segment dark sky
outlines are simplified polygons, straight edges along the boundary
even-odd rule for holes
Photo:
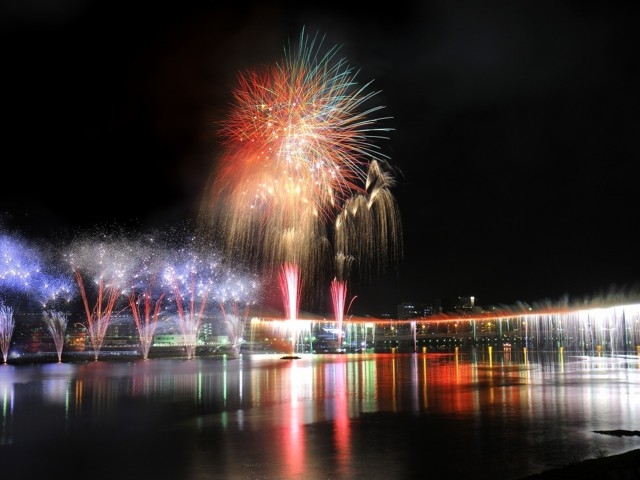
[[[280,61],[286,42],[297,39],[302,28],[325,35],[325,45],[341,45],[341,53],[357,70],[360,83],[371,81],[386,115],[392,116],[390,139],[381,145],[400,172],[394,194],[400,206],[404,235],[403,261],[387,275],[359,284],[355,311],[391,311],[398,302],[474,295],[479,305],[529,303],[568,298],[573,301],[634,289],[640,277],[638,192],[640,122],[638,53],[635,47],[640,9],[631,2],[433,2],[392,2],[357,10],[322,2],[319,7],[293,8],[281,3],[231,2],[232,7],[197,6],[192,2],[99,2],[31,0],[1,3],[2,66],[3,168],[0,196],[0,227],[46,238],[61,231],[112,222],[150,226],[177,223],[193,214],[219,147],[216,127],[227,111],[238,72]]]

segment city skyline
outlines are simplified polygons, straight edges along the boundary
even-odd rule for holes
[[[194,215],[208,175],[221,149],[217,128],[229,110],[230,97],[238,72],[278,61],[287,42],[296,40],[302,28],[324,35],[329,46],[336,44],[363,83],[370,80],[391,119],[389,137],[381,146],[399,171],[393,193],[401,212],[404,249],[400,264],[380,276],[354,281],[349,293],[357,296],[352,308],[372,313],[393,310],[401,302],[474,295],[480,305],[558,300],[567,294],[573,301],[621,290],[633,294],[639,278],[640,258],[631,231],[638,218],[634,185],[638,170],[637,70],[631,46],[636,6],[554,6],[551,2],[525,6],[445,6],[434,3],[398,3],[398,15],[324,6],[291,9],[284,4],[243,5],[224,12],[187,3],[148,10],[137,7],[91,5],[54,11],[3,11],[8,78],[5,96],[10,124],[5,133],[12,166],[0,192],[0,228],[15,229],[32,238],[55,238],[63,231],[124,222],[141,229],[180,223]]]

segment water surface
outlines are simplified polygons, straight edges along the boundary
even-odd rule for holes
[[[485,477],[515,479],[577,461],[640,448],[640,437],[605,435],[597,431],[640,430],[640,362],[637,355],[602,357],[574,355],[569,352],[530,353],[482,351],[459,353],[301,355],[296,359],[284,359],[279,355],[246,355],[236,359],[204,358],[0,365],[0,456],[3,479],[58,477],[102,479],[324,479],[389,479]]]

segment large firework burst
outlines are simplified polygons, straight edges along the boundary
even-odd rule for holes
[[[303,276],[305,286],[319,285],[318,278],[338,258],[353,257],[356,263],[370,265],[372,256],[396,253],[400,238],[400,221],[397,209],[387,189],[394,184],[387,158],[373,141],[383,138],[390,129],[381,125],[388,117],[376,116],[383,107],[370,102],[378,92],[366,92],[371,82],[360,87],[356,81],[356,73],[343,58],[338,58],[339,47],[332,47],[323,52],[323,39],[308,37],[303,30],[297,45],[286,48],[282,62],[260,71],[249,71],[239,74],[232,110],[221,127],[225,150],[215,166],[202,206],[200,223],[207,233],[214,233],[229,255],[260,264],[272,273],[274,267],[287,263],[298,265]],[[376,240],[363,236],[376,236]]]

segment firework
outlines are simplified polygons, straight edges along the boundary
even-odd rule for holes
[[[43,309],[54,308],[59,305],[67,305],[72,301],[76,294],[76,290],[74,286],[73,280],[70,276],[63,274],[48,275],[43,273],[37,277],[38,279],[34,286],[35,294]]]
[[[168,258],[173,258],[173,249],[168,246],[184,239],[184,232],[179,232],[180,226],[175,226],[161,231],[150,232],[138,238],[135,253],[136,262],[132,272],[129,289],[126,293],[129,305],[138,334],[143,359],[148,359],[149,354],[160,318],[166,316],[171,316],[170,312],[164,309],[167,297],[171,289],[165,282],[164,276],[169,264]]]
[[[279,284],[283,300],[283,305],[287,319],[292,320],[296,320],[298,316],[301,283],[299,269],[298,265],[291,263],[286,263],[282,265],[279,276]]]
[[[62,312],[51,309],[52,310],[45,310],[42,317],[54,341],[57,354],[58,362],[61,362],[62,353],[68,321],[67,315]]]
[[[0,303],[0,350],[2,353],[4,363],[7,364],[9,346],[15,325],[15,319],[13,315],[13,308],[4,304]]]
[[[182,248],[172,254],[173,261],[167,264],[163,273],[163,282],[172,290],[179,326],[182,334],[188,360],[196,355],[197,340],[208,302],[213,290],[219,279],[221,259],[215,254],[204,256],[186,248]]]
[[[353,257],[366,269],[373,257],[386,256],[400,238],[399,216],[388,190],[393,183],[387,158],[375,143],[391,130],[381,125],[389,118],[376,116],[383,106],[371,105],[377,92],[367,92],[370,82],[361,87],[356,81],[356,73],[339,54],[339,47],[328,48],[323,54],[323,39],[307,37],[303,30],[298,45],[285,50],[284,61],[262,71],[248,71],[239,75],[233,107],[221,129],[225,150],[213,171],[201,210],[200,225],[208,233],[219,235],[226,253],[261,265],[267,271],[286,263],[298,265],[306,286],[316,284],[337,253]],[[356,202],[363,198],[361,211],[343,213],[346,206],[352,207]],[[366,228],[359,232],[355,223],[362,223]],[[344,227],[336,228],[338,219]],[[330,239],[329,232],[337,236]]]
[[[40,252],[22,239],[17,236],[5,235],[0,235],[0,292],[11,293],[23,293],[32,290],[34,279],[40,274]]]
[[[342,338],[342,325],[344,317],[347,294],[347,289],[346,282],[338,280],[336,278],[331,283],[330,289],[335,318],[335,329],[339,332],[338,343],[338,348],[341,348]]]
[[[162,303],[166,294],[162,288],[158,279],[164,264],[162,260],[162,251],[160,247],[148,250],[145,255],[141,255],[139,266],[134,277],[127,297],[139,336],[143,359],[147,359],[162,309]]]
[[[141,258],[146,257],[138,242],[124,238],[102,234],[87,237],[79,236],[72,243],[66,257],[78,285],[86,317],[86,327],[92,346],[95,360],[98,360],[99,355],[111,318],[121,299],[123,291],[130,285],[130,281],[137,269]]]
[[[214,293],[215,298],[221,310],[225,327],[229,336],[230,346],[236,354],[239,353],[243,340],[244,330],[247,322],[251,306],[255,304],[259,287],[259,281],[248,274],[241,271],[236,271],[228,269],[223,280],[218,283]]]
[[[0,349],[2,353],[4,363],[7,363],[9,347],[15,326],[14,307],[6,304],[7,297],[31,292],[38,283],[38,279],[42,278],[40,262],[40,251],[29,245],[20,236],[1,234],[0,239]]]

